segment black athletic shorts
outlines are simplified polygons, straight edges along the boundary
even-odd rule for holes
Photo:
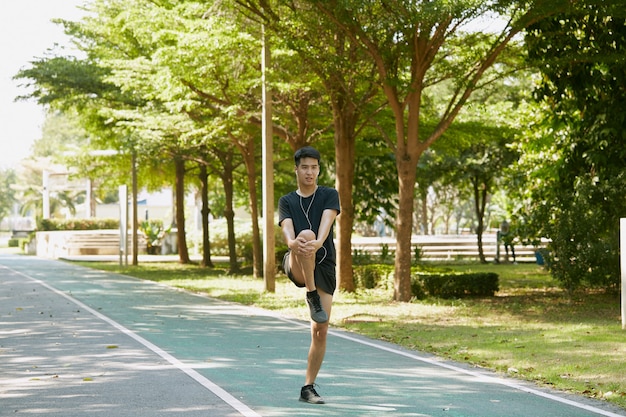
[[[328,294],[333,295],[336,289],[336,268],[334,263],[324,260],[316,265],[314,272],[314,279],[316,287],[321,289]],[[287,251],[283,258],[282,265],[284,272],[294,284],[299,287],[304,287],[304,284],[298,284],[295,280],[291,272],[289,265],[289,257],[291,251]]]

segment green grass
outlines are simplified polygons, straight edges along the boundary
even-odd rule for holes
[[[446,264],[436,268],[472,272],[497,272],[500,277],[500,290],[494,297],[453,300],[429,299],[405,303],[391,302],[393,292],[391,282],[387,281],[373,290],[360,290],[354,294],[337,292],[331,318],[332,325],[375,338],[392,342],[408,348],[433,353],[445,358],[470,364],[565,391],[583,394],[590,397],[604,399],[626,409],[626,352],[625,333],[621,328],[619,294],[585,293],[568,296],[542,268],[533,264],[506,265]],[[277,277],[275,293],[265,293],[263,280],[245,276],[228,276],[226,267],[203,269],[194,265],[164,264],[143,264],[137,267],[120,268],[117,264],[89,263],[84,265],[155,281],[222,299],[277,311],[286,316],[308,319],[303,301],[304,293],[281,275]]]

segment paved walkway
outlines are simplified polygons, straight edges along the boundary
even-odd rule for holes
[[[284,417],[313,416],[338,417],[420,416],[473,417],[558,416],[567,417],[626,416],[626,412],[606,403],[547,390],[381,342],[332,329],[325,363],[317,382],[328,405],[309,405],[297,401],[302,382],[309,340],[308,323],[274,316],[270,313],[192,294],[125,276],[95,271],[67,263],[20,256],[0,255],[0,416],[133,416]]]

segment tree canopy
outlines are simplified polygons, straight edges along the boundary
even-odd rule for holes
[[[273,51],[268,80],[273,94],[277,189],[286,190],[292,185],[291,153],[299,146],[313,144],[325,152],[324,178],[335,181],[342,207],[337,229],[340,287],[352,292],[351,238],[356,220],[372,221],[382,210],[391,216],[397,233],[394,298],[401,301],[411,300],[411,236],[420,227],[428,232],[428,195],[449,199],[444,217],[451,216],[450,202],[471,188],[476,202],[475,218],[479,242],[488,194],[506,186],[505,169],[523,209],[525,236],[550,238],[555,255],[553,266],[593,270],[591,261],[571,260],[580,247],[569,247],[564,236],[576,227],[566,219],[588,218],[587,234],[573,239],[596,254],[611,253],[610,264],[614,266],[614,221],[623,205],[618,190],[624,186],[623,149],[624,59],[624,14],[617,1],[436,0],[392,3],[308,1],[299,2],[242,0],[218,3],[203,1],[94,0],[86,6],[90,14],[79,22],[62,22],[84,55],[80,57],[62,56],[37,59],[17,75],[34,87],[30,96],[54,112],[64,112],[79,124],[81,137],[73,162],[87,176],[120,183],[127,181],[132,160],[139,168],[139,186],[151,188],[175,185],[179,205],[191,183],[208,189],[209,177],[221,180],[224,195],[219,205],[232,224],[237,189],[256,222],[261,126],[261,35],[265,27]],[[541,69],[540,107],[527,103],[529,63]],[[501,22],[494,31],[475,30],[486,18]],[[527,124],[540,118],[541,110],[555,115],[547,125]],[[258,225],[253,223],[255,256],[260,257]],[[92,157],[94,150],[111,150],[116,156]],[[177,206],[178,224],[184,228],[184,206]],[[537,166],[536,161],[548,157],[556,163]],[[598,236],[603,244],[593,248],[588,243]],[[522,184],[524,176],[535,181]],[[511,164],[522,153],[519,164]]]

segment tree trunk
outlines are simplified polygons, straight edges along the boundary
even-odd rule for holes
[[[396,241],[395,273],[394,280],[394,300],[407,302],[412,298],[411,285],[411,268],[412,250],[411,245],[413,214],[414,190],[416,179],[417,164],[411,158],[405,157],[398,157],[397,162],[399,185],[399,207],[396,225],[397,236]]]
[[[247,140],[246,147],[240,147],[244,160],[247,172],[247,176],[249,195],[249,200],[252,224],[253,265],[253,273],[256,278],[263,278],[263,258],[259,222],[258,200],[256,186],[256,177],[254,143],[254,139]]]
[[[229,273],[237,273],[239,270],[239,266],[237,258],[236,243],[234,220],[234,207],[233,198],[234,194],[233,179],[233,172],[232,151],[224,158],[224,171],[222,175],[222,179],[225,195],[225,205],[224,214],[227,224],[227,235],[229,254],[229,261],[230,265],[229,269]]]
[[[174,157],[176,176],[175,182],[176,181],[175,191],[176,195],[176,212],[177,236],[179,255],[179,262],[182,264],[187,264],[191,262],[189,256],[186,240],[185,221],[185,187],[184,183],[185,173],[185,161],[180,157]]]
[[[339,196],[341,209],[341,213],[337,220],[337,263],[338,287],[348,292],[355,292],[355,286],[353,274],[351,237],[353,229],[354,215],[354,210],[352,194],[355,166],[355,142],[352,131],[347,131],[340,128],[335,130],[336,180],[336,186]],[[341,124],[336,121],[336,125]]]
[[[202,241],[202,257],[201,266],[206,267],[212,267],[214,266],[211,259],[210,247],[209,224],[209,219],[210,211],[208,195],[208,172],[206,164],[200,164],[200,169],[199,178],[201,185],[201,198],[202,202],[201,215],[202,230],[203,234]]]
[[[484,253],[482,239],[484,227],[484,215],[487,202],[488,188],[486,184],[480,182],[480,181],[476,179],[472,181],[473,185],[475,208],[477,219],[477,227],[476,232],[480,263],[487,263]]]

